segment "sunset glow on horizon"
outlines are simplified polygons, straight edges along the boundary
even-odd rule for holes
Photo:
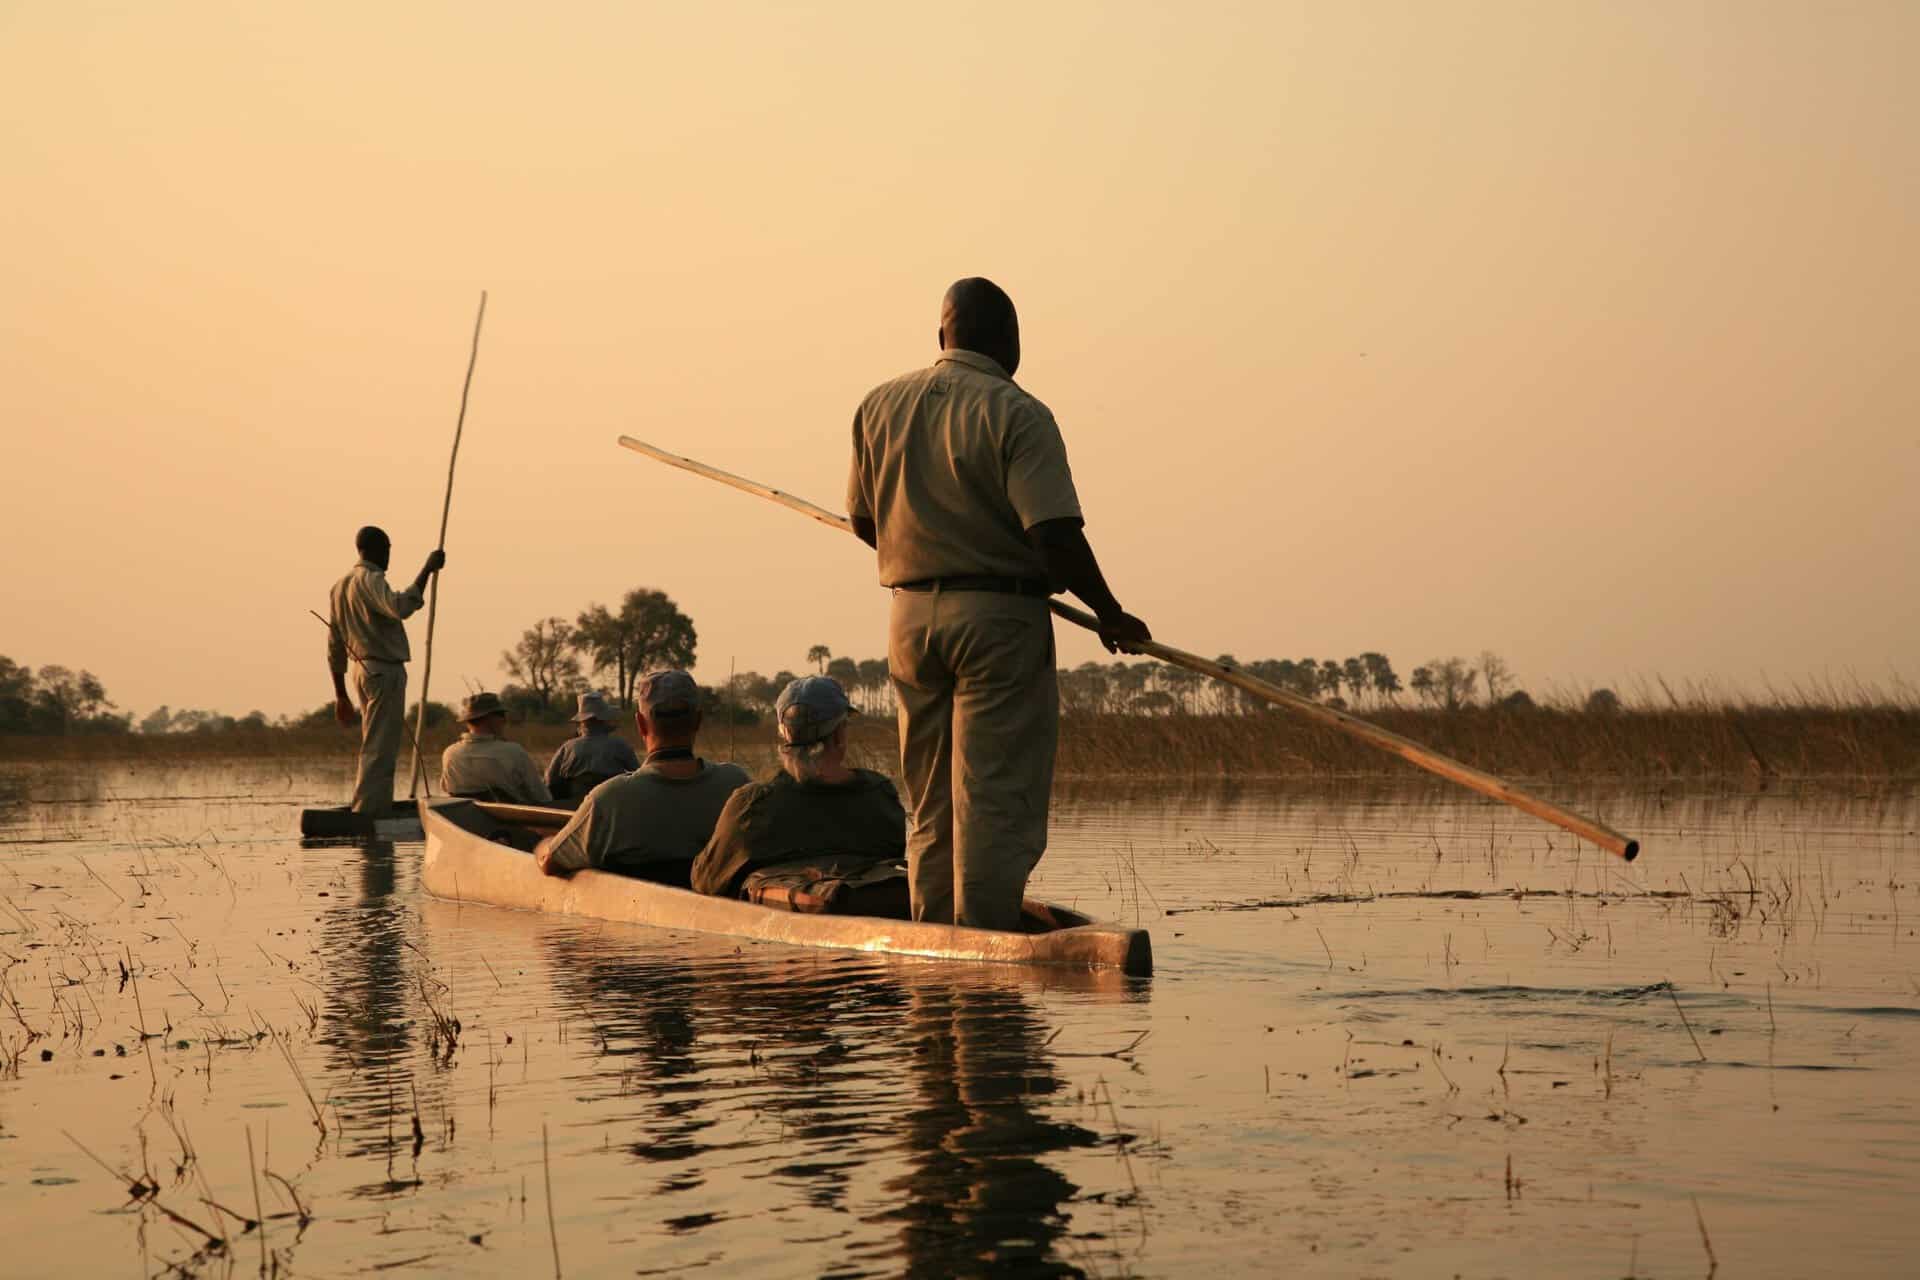
[[[433,545],[475,302],[491,295],[454,494],[433,661],[436,698],[504,681],[498,657],[528,625],[648,586],[668,592],[698,625],[701,678],[803,666],[813,643],[859,659],[883,654],[886,606],[870,553],[843,535],[618,449],[624,433],[837,508],[845,491],[851,413],[868,387],[932,358],[939,296],[958,275],[990,275],[1021,307],[1024,384],[1060,419],[1095,547],[1119,598],[1174,646],[1247,658],[1386,652],[1402,672],[1433,657],[1502,653],[1528,688],[1631,684],[1654,675],[1750,690],[1826,678],[1881,686],[1920,679],[1913,515],[1920,482],[1920,155],[1920,8],[1909,4],[993,5],[968,8],[436,4],[295,6],[43,3],[1,9],[0,422],[13,485],[2,517],[12,586],[0,654],[95,671],[119,705],[303,712],[329,699],[320,612],[363,523],[388,528],[401,581]],[[1060,628],[1062,665],[1104,656],[1091,638]]]

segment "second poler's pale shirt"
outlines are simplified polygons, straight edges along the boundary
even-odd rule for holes
[[[396,593],[388,584],[384,570],[363,559],[332,588],[328,649],[329,668],[336,673],[344,673],[349,658],[357,662],[407,663],[410,659],[410,648],[403,621],[423,606],[423,596],[410,588]]]
[[[551,804],[551,795],[527,752],[520,745],[495,736],[466,733],[443,753],[441,768],[441,788],[447,795],[473,795],[488,794],[508,803]]]
[[[851,516],[873,519],[877,530],[879,579],[888,588],[933,578],[984,575],[1046,581],[1045,563],[1025,532],[1044,521],[1082,516],[1063,441],[1050,409],[1011,380],[994,359],[968,350],[948,350],[929,368],[901,376],[871,391],[856,412],[847,505]]]

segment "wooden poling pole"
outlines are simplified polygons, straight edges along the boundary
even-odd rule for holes
[[[1140,646],[1140,652],[1224,682],[1271,703],[1293,710],[1476,792],[1540,818],[1631,862],[1639,853],[1638,841],[1519,789],[1494,776],[1426,748],[1408,738],[1337,709],[1300,696],[1235,667],[1212,661],[1156,641]],[[668,452],[623,435],[619,444],[665,463],[769,499],[827,525],[851,533],[851,521],[792,495]],[[1097,633],[1097,618],[1057,598],[1049,602],[1056,616]]]
[[[617,440],[621,446],[667,464],[771,500],[847,534],[853,532],[851,521],[845,516],[831,512],[796,496],[664,450],[623,434]]]
[[[413,754],[410,772],[410,798],[417,799],[424,779],[421,745],[424,733],[424,718],[430,683],[433,641],[437,610],[438,572],[432,575],[429,587],[428,620],[424,652],[420,693],[413,736]],[[450,456],[437,548],[443,551],[445,546],[454,476],[485,312],[487,294],[483,289],[480,298]]]

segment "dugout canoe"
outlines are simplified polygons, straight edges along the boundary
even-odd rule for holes
[[[420,818],[414,807],[409,805],[392,809],[378,816],[356,813],[345,807],[310,808],[301,810],[300,831],[303,837],[319,839],[360,839],[421,840],[423,833]]]
[[[1069,908],[1027,900],[1024,931],[999,931],[862,916],[797,914],[591,869],[564,879],[542,875],[530,854],[506,841],[530,846],[533,839],[556,830],[572,815],[562,810],[435,797],[418,802],[426,849],[421,881],[427,892],[441,899],[722,935],[755,941],[969,961],[1118,970],[1129,976],[1150,977],[1153,959],[1148,931],[1101,924]]]

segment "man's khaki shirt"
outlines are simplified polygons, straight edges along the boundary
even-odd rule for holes
[[[490,735],[474,735],[469,731],[442,753],[441,788],[448,795],[486,796],[506,803],[551,804],[551,795],[526,750],[516,743]]]
[[[357,662],[404,663],[410,661],[410,649],[403,621],[423,606],[423,595],[411,589],[393,592],[382,569],[363,559],[332,588],[328,649],[329,670],[343,675],[350,657]]]
[[[992,358],[967,350],[948,350],[929,368],[901,376],[871,391],[856,412],[847,505],[851,516],[873,519],[877,531],[879,580],[885,587],[949,576],[989,575],[1045,581],[1045,563],[1025,533],[1040,522],[1082,515],[1061,435],[1049,408],[1015,384]]]

